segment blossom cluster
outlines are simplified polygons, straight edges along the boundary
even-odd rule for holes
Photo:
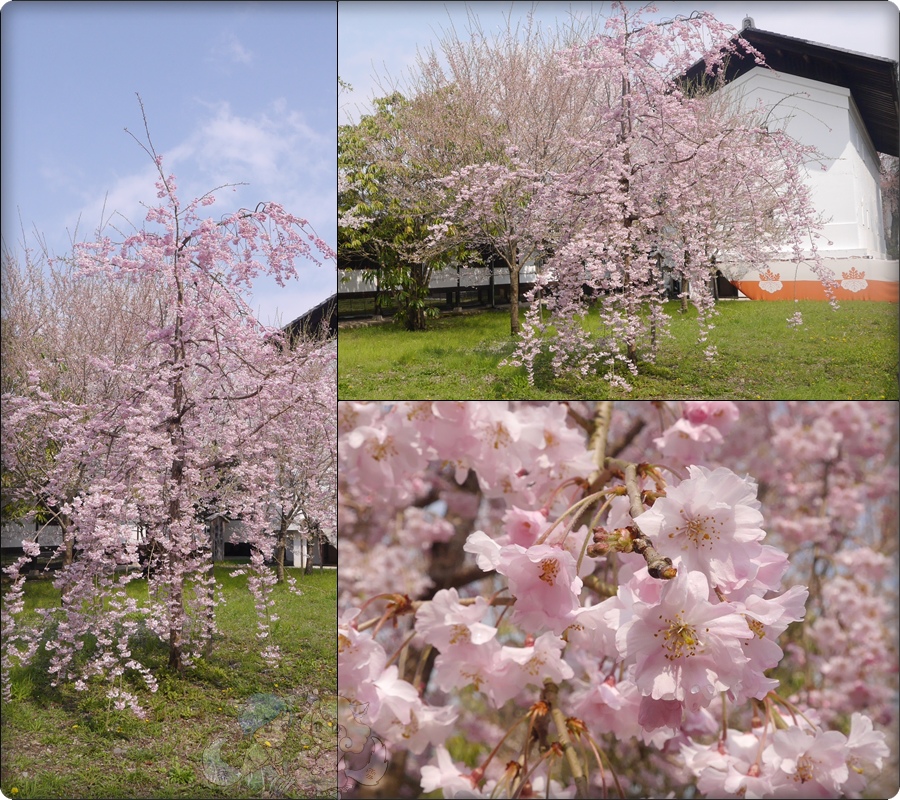
[[[542,792],[547,796],[603,796],[614,790],[662,794],[690,781],[711,796],[853,796],[889,755],[881,726],[890,722],[896,661],[874,583],[861,599],[844,569],[858,563],[862,580],[885,573],[887,559],[865,545],[867,531],[850,525],[848,500],[864,490],[865,470],[879,469],[885,480],[869,484],[870,504],[881,507],[892,497],[886,483],[897,470],[885,445],[897,431],[888,406],[803,404],[487,403],[426,402],[339,405],[339,523],[343,546],[355,553],[340,580],[339,689],[392,754],[406,750],[398,785],[461,798]],[[825,487],[829,535],[812,540],[811,507],[790,500],[809,491],[815,457],[829,459],[832,480]],[[870,621],[861,629],[872,654],[864,666],[856,662],[850,615],[864,607]],[[831,571],[812,583],[798,579],[814,548],[829,548]],[[760,466],[772,447],[785,454],[782,468]],[[854,667],[880,677],[880,691],[850,674]],[[343,775],[364,775],[344,753]],[[566,759],[569,780],[560,782],[557,759]],[[837,703],[839,693],[854,680],[855,694]]]
[[[850,734],[819,729],[801,719],[795,725],[779,727],[767,740],[764,731],[757,729],[746,732],[728,729],[723,743],[717,746],[690,744],[684,746],[682,753],[687,767],[697,778],[697,790],[711,796],[739,796],[747,798],[782,797],[846,797],[865,789],[864,764],[880,771],[884,758],[890,754],[883,735],[874,730],[870,719],[857,712],[852,715]]]

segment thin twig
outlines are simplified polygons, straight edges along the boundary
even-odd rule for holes
[[[559,742],[562,747],[576,785],[576,798],[589,798],[587,780],[577,753],[569,735],[565,717],[557,704],[559,688],[555,682],[547,680],[544,684],[542,699],[550,705],[552,719],[556,728]]]

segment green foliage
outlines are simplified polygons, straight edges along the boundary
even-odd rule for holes
[[[430,160],[420,151],[410,152],[406,116],[413,113],[415,104],[399,93],[374,100],[375,113],[365,116],[355,125],[340,125],[338,135],[338,167],[340,176],[338,202],[339,220],[338,235],[339,267],[360,269],[363,279],[377,282],[380,289],[391,294],[401,313],[399,317],[408,330],[424,330],[427,315],[429,283],[434,270],[466,255],[462,247],[447,247],[438,252],[429,252],[426,247],[431,225],[441,220],[435,190],[422,190],[444,169],[441,161]]]
[[[168,774],[170,779],[177,783],[186,784],[190,784],[194,782],[195,778],[193,769],[186,766],[182,766],[176,757],[174,765],[169,770]]]
[[[11,681],[11,693],[13,701],[20,701],[30,699],[34,692],[35,685],[31,675],[27,672],[23,671],[13,677]]]
[[[549,371],[549,355],[538,360],[534,387],[528,385],[523,368],[500,368],[498,364],[513,352],[506,311],[485,311],[474,314],[441,316],[430,331],[410,334],[382,324],[340,331],[338,362],[339,399],[428,399],[438,397],[465,399],[604,399],[706,399],[898,399],[897,304],[845,301],[836,313],[825,302],[721,301],[710,342],[716,344],[720,354],[713,364],[706,361],[696,339],[695,310],[680,315],[677,302],[668,304],[667,312],[672,315],[672,338],[662,339],[655,364],[640,363],[640,374],[631,381],[634,388],[630,395],[610,388],[600,375],[554,379]],[[787,327],[786,319],[799,308],[805,324],[796,330]],[[585,324],[597,332],[597,319],[593,314]]]
[[[455,735],[448,738],[446,746],[451,755],[454,760],[463,762],[469,767],[473,769],[479,765],[480,760],[484,759],[486,755],[487,749],[484,744],[473,742],[463,735]]]

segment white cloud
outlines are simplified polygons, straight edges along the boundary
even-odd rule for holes
[[[312,126],[300,112],[288,109],[283,102],[276,102],[269,110],[256,117],[243,117],[232,112],[228,103],[221,103],[214,107],[214,114],[172,154],[179,159],[189,157],[207,181],[207,188],[223,184],[245,182],[251,185],[240,188],[239,195],[247,205],[263,201],[277,201],[297,215],[307,217],[322,235],[335,227],[336,203],[335,139]],[[326,127],[331,130],[330,119]]]
[[[210,53],[209,60],[214,62],[225,61],[237,64],[249,65],[253,60],[254,56],[251,51],[245,48],[234,33],[229,32],[222,35],[212,47]]]
[[[154,183],[159,177],[152,163],[142,170],[119,178],[102,196],[96,195],[85,196],[85,203],[79,215],[70,216],[66,221],[66,227],[71,233],[77,225],[82,240],[93,235],[98,228],[102,228],[104,234],[115,238],[117,231],[127,236],[142,228],[147,210],[146,206],[156,202],[156,191]]]

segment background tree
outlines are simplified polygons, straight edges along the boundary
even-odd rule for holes
[[[391,193],[389,170],[378,152],[390,137],[394,126],[394,108],[405,101],[397,94],[375,100],[376,114],[364,117],[357,125],[342,125],[339,130],[339,251],[345,268],[351,263],[355,269],[362,263],[361,277],[366,280],[374,282],[379,292],[395,300],[408,330],[418,330],[424,327],[428,285],[431,272],[425,265],[408,262],[415,243],[416,218],[415,209],[404,208],[398,196]],[[380,312],[380,303],[376,300],[376,312]]]
[[[900,158],[880,154],[881,191],[887,243],[886,249],[889,257],[896,259],[900,256]]]
[[[573,23],[561,31],[544,30],[529,16],[526,25],[514,25],[509,16],[506,30],[493,38],[485,35],[473,11],[463,37],[452,27],[434,48],[420,54],[406,82],[404,106],[394,115],[390,138],[383,139],[382,163],[404,172],[412,163],[422,168],[401,192],[395,188],[390,196],[403,196],[403,208],[418,208],[424,201],[432,211],[421,228],[414,228],[417,246],[411,260],[423,264],[435,254],[449,254],[460,264],[480,265],[486,254],[498,256],[510,273],[511,332],[518,333],[518,285],[521,268],[546,254],[548,239],[560,222],[536,215],[533,198],[551,173],[566,164],[571,152],[565,139],[596,84],[566,81],[557,66],[556,51],[586,37],[589,23]],[[427,229],[431,235],[423,242],[419,231]]]
[[[104,368],[104,363],[127,364],[137,358],[143,346],[142,332],[159,314],[162,295],[159,285],[150,280],[111,281],[106,276],[81,274],[70,258],[54,258],[43,248],[24,248],[23,263],[4,245],[2,260],[2,379],[3,393],[16,394],[35,382],[48,397],[83,408],[86,414],[113,396],[117,387]],[[31,418],[29,435],[17,437],[15,446],[4,454],[4,489],[15,498],[18,511],[38,511],[41,523],[59,525],[66,545],[65,564],[73,559],[73,537],[69,534],[68,517],[59,510],[87,485],[96,465],[83,461],[74,463],[67,481],[57,484],[61,491],[51,504],[45,492],[58,444],[51,436],[51,418],[37,414]]]
[[[336,440],[335,406],[337,402],[333,363],[323,359],[317,365],[305,364],[298,374],[307,388],[297,387],[298,394],[309,392],[307,397],[279,418],[278,424],[282,431],[275,444],[272,501],[273,517],[278,520],[274,557],[278,583],[285,582],[284,562],[288,531],[292,527],[298,537],[300,523],[310,528],[310,520],[324,520],[335,529]],[[308,541],[314,539],[310,529]]]
[[[535,358],[548,350],[553,371],[604,369],[611,382],[628,387],[624,373],[636,371],[639,359],[651,360],[668,323],[662,306],[673,283],[678,285],[685,310],[689,299],[699,311],[699,343],[706,343],[715,308],[711,282],[719,267],[731,274],[762,265],[788,247],[794,260],[808,260],[829,294],[835,283],[816,252],[816,240],[821,223],[805,181],[806,171],[817,166],[817,153],[789,138],[764,108],[741,108],[718,93],[727,58],[753,58],[762,65],[762,56],[729,27],[702,12],[657,23],[649,21],[645,12],[616,3],[602,33],[594,30],[596,17],[547,30],[528,20],[487,36],[472,13],[464,36],[451,29],[434,48],[421,54],[405,85],[403,105],[390,118],[390,136],[381,137],[381,162],[399,172],[428,164],[403,188],[387,192],[408,210],[424,199],[430,204],[429,239],[422,245],[415,226],[417,248],[453,245],[496,254],[509,271],[511,296],[518,298],[519,275],[526,264],[543,263],[513,365],[525,365],[533,380]],[[594,304],[605,332],[599,338],[586,334],[582,322]],[[681,77],[700,59],[708,67],[703,81],[691,87]],[[518,304],[511,303],[511,333],[519,334]],[[384,171],[369,172],[373,185],[386,185]],[[716,349],[708,344],[705,355],[713,359]],[[409,262],[426,263],[420,254]]]
[[[446,159],[446,177],[440,182],[448,193],[443,225],[432,228],[435,242],[454,238],[496,253],[510,274],[510,334],[519,333],[519,284],[522,268],[546,259],[560,235],[577,221],[553,215],[540,199],[557,174],[571,169],[579,154],[568,143],[577,130],[589,130],[594,122],[582,112],[607,90],[603,80],[584,81],[567,72],[558,54],[593,35],[594,17],[579,21],[573,16],[559,28],[545,29],[529,14],[524,22],[514,22],[510,13],[504,30],[487,36],[474,12],[470,12],[467,28],[462,36],[454,29],[446,32],[436,47],[420,56],[415,84],[416,97],[436,97],[451,90],[464,118],[478,122],[478,126],[463,126],[455,119],[439,120],[450,131],[465,131],[478,142],[476,147],[454,148],[466,157]]]
[[[363,116],[358,124],[341,126],[339,130],[339,248],[344,266],[362,265],[363,279],[376,281],[379,289],[395,300],[407,330],[420,330],[425,327],[430,280],[435,269],[447,265],[454,253],[452,247],[433,246],[428,235],[440,212],[440,196],[429,190],[441,168],[442,154],[437,146],[413,135],[418,123],[433,113],[443,113],[439,104],[408,100],[399,93],[374,100],[375,114]]]

